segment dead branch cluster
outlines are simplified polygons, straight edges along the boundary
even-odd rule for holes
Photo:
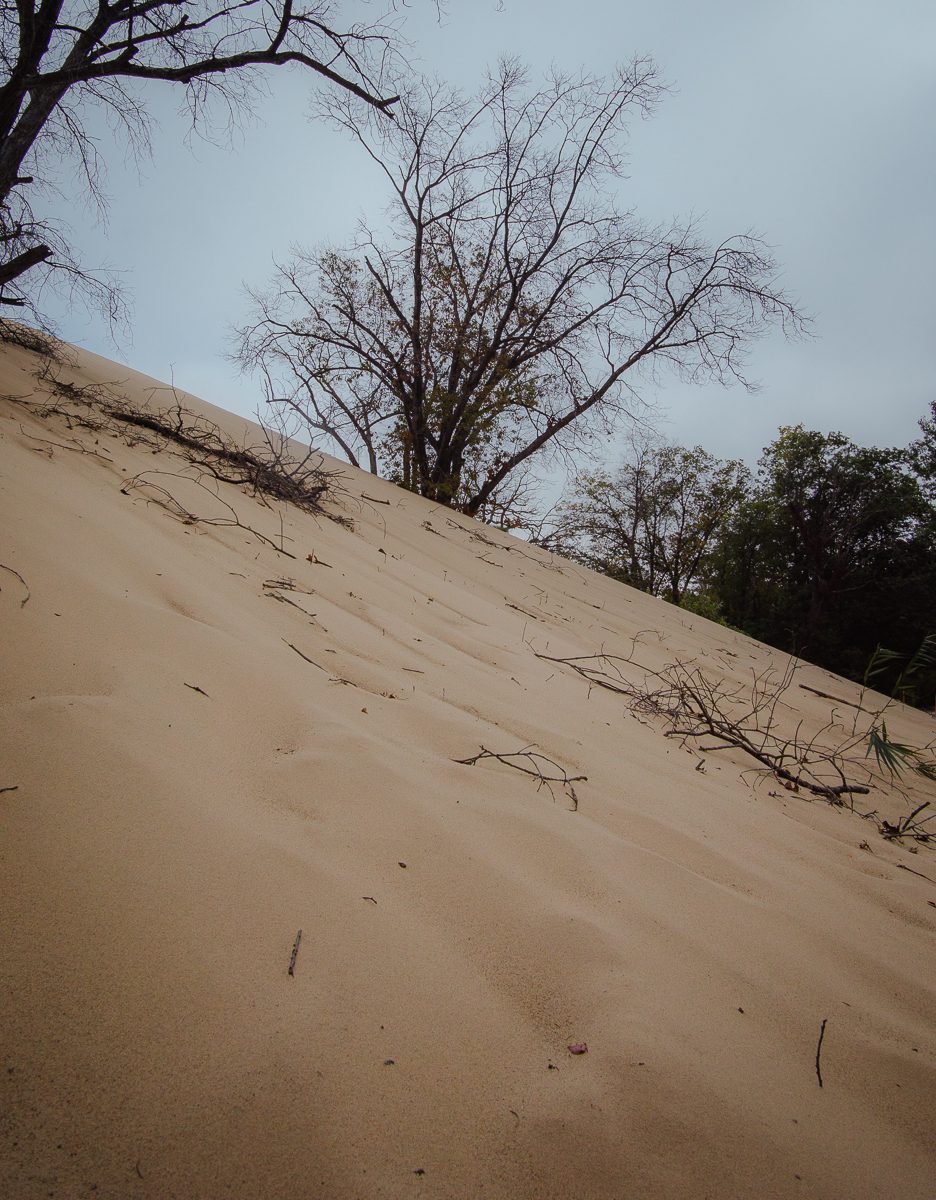
[[[183,524],[192,526],[201,525],[224,528],[241,529],[277,552],[291,558],[297,557],[285,547],[286,537],[281,518],[280,537],[277,541],[242,521],[233,506],[226,501],[220,493],[216,476],[205,482],[204,475],[193,465],[180,472],[173,472],[157,470],[141,472],[126,481],[120,489],[123,495],[139,494],[147,503],[154,503]],[[220,505],[224,511],[214,515],[197,513],[183,503],[169,486],[157,481],[162,478],[177,481],[186,488],[194,488],[204,493],[207,503]]]
[[[756,769],[780,781],[790,792],[802,791],[854,809],[853,796],[868,794],[876,782],[903,794],[895,781],[876,777],[868,760],[869,733],[881,716],[880,712],[867,713],[868,721],[859,722],[859,714],[867,711],[859,705],[849,725],[840,720],[834,710],[822,728],[808,732],[792,707],[781,713],[799,663],[792,659],[782,673],[770,668],[753,674],[748,682],[712,679],[696,663],[677,660],[656,671],[638,660],[637,652],[642,634],[637,634],[628,653],[558,657],[534,652],[538,658],[568,667],[593,685],[623,696],[628,711],[662,722],[665,736],[674,738],[704,754],[722,750],[737,750],[760,765]],[[933,818],[930,801],[912,802],[912,812],[895,823],[880,818],[876,811],[860,814],[874,821],[884,837],[910,836],[925,843],[934,838],[923,826]]]
[[[836,802],[844,796],[870,793],[867,784],[850,781],[845,774],[852,746],[840,744],[830,749],[824,742],[837,723],[831,720],[817,734],[806,734],[799,720],[788,737],[781,732],[776,711],[796,669],[792,662],[781,676],[770,671],[754,675],[748,684],[715,682],[696,666],[676,662],[668,665],[661,674],[661,693],[671,721],[667,736],[696,741],[701,752],[706,752],[735,747],[764,766],[780,781]]]
[[[348,518],[325,510],[324,502],[338,495],[337,472],[327,470],[319,452],[291,440],[288,429],[261,429],[262,440],[255,443],[235,440],[211,420],[186,408],[175,388],[169,389],[173,401],[163,408],[136,406],[109,384],[78,385],[63,377],[60,358],[46,355],[36,378],[48,395],[15,399],[45,420],[53,416],[63,418],[69,429],[82,429],[117,437],[129,445],[145,445],[155,452],[169,448],[185,462],[182,472],[146,471],[127,481],[121,489],[126,495],[136,490],[186,524],[203,524],[243,528],[278,551],[287,555],[282,525],[278,542],[242,523],[233,508],[220,494],[219,484],[231,484],[269,506],[272,501],[350,525]],[[226,510],[220,516],[201,516],[181,502],[163,479],[176,478],[205,491]]]
[[[57,340],[51,335],[42,330],[20,322],[0,317],[0,342],[25,349],[56,361],[61,361],[61,352]]]
[[[311,513],[323,513],[322,502],[334,483],[336,473],[325,470],[321,454],[308,447],[297,447],[284,430],[262,427],[262,441],[257,444],[236,441],[209,419],[184,407],[176,388],[169,389],[173,402],[165,408],[141,409],[108,385],[77,385],[60,377],[53,360],[47,360],[37,378],[50,390],[49,400],[36,406],[41,415],[61,415],[81,425],[121,436],[129,444],[143,443],[162,450],[168,442],[188,461],[208,471],[215,479],[246,489],[250,494],[284,502]]]
[[[257,447],[239,445],[225,435],[216,424],[186,411],[177,403],[163,414],[151,416],[128,407],[114,407],[109,414],[115,422],[148,431],[180,448],[187,459],[209,469],[215,479],[248,489],[250,493],[289,503],[312,514],[322,512],[321,502],[328,490],[331,476],[322,469],[320,456],[310,449],[298,459],[283,444],[278,444],[269,430],[264,430],[265,442]]]

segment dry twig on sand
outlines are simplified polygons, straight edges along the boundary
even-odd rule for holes
[[[297,933],[291,953],[288,969],[289,976],[294,976],[294,971],[300,943],[302,935],[302,929],[300,928]]]
[[[815,1061],[815,1066],[819,1087],[823,1088],[823,1082],[820,1062],[821,1050],[827,1023],[827,1019],[823,1019],[821,1023],[816,1052]]]
[[[300,650],[292,643],[284,639],[282,639],[288,647],[294,651],[298,656],[311,665],[315,666],[320,670],[329,675],[330,673],[327,668],[321,666],[321,665],[310,658]]]
[[[31,592],[22,575],[16,570],[4,564],[0,563],[0,569],[4,570],[15,576],[22,585],[25,590],[25,595],[20,602],[20,608],[24,608],[31,597]]]
[[[532,745],[524,747],[517,751],[504,753],[490,751],[482,745],[479,753],[468,758],[453,761],[460,764],[474,766],[477,762],[487,759],[494,759],[537,780],[537,791],[544,785],[554,798],[552,783],[561,784],[572,802],[572,811],[577,811],[578,799],[573,786],[574,782],[587,781],[587,775],[571,776],[557,763],[535,750]],[[543,767],[555,769],[558,774],[549,774]]]

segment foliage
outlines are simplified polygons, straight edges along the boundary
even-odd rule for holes
[[[390,192],[390,232],[379,238],[365,226],[353,247],[296,252],[266,293],[255,293],[256,319],[241,332],[239,355],[245,368],[264,371],[270,400],[300,413],[311,431],[350,460],[435,500],[484,516],[501,509],[519,473],[544,451],[567,456],[597,432],[607,432],[636,407],[640,374],[667,366],[690,380],[743,380],[743,352],[750,339],[774,322],[794,331],[802,321],[774,281],[775,265],[763,243],[748,235],[707,246],[690,224],[653,227],[622,208],[623,143],[629,118],[650,114],[662,91],[653,63],[639,58],[606,78],[554,74],[540,90],[531,90],[518,64],[504,61],[469,98],[437,82],[418,80],[399,103],[394,123],[381,122],[348,94],[326,102],[333,120],[357,139]]]
[[[564,549],[582,562],[628,584],[678,604],[690,604],[689,591],[702,577],[707,557],[723,526],[746,494],[749,472],[739,461],[720,462],[700,447],[689,449],[651,439],[631,437],[627,456],[614,473],[599,471],[581,473],[575,483],[572,497],[560,511],[558,522]]]
[[[886,769],[892,776],[899,777],[908,767],[928,780],[936,781],[936,760],[928,758],[926,752],[910,745],[892,740],[888,733],[886,723],[882,721],[880,725],[874,725],[868,732],[868,754],[873,752],[879,768]]]
[[[561,504],[552,534],[537,540],[619,580],[675,602],[690,610],[859,681],[889,688],[894,698],[931,707],[936,685],[936,499],[928,489],[929,454],[936,445],[936,421],[921,421],[924,438],[905,449],[862,448],[840,433],[823,434],[800,426],[784,427],[763,453],[756,479],[738,462],[720,462],[699,447],[690,450],[648,438],[632,438],[624,461],[615,472],[595,471],[580,473],[571,496]]]
[[[705,590],[696,592],[688,591],[683,594],[679,602],[681,608],[698,616],[730,628],[723,614],[720,600],[713,592]]]
[[[909,447],[910,462],[920,481],[921,486],[932,503],[936,504],[936,399],[930,403],[930,416],[922,418],[918,423],[923,436]]]
[[[824,434],[788,426],[762,456],[757,484],[727,526],[713,557],[707,585],[720,597],[727,620],[756,637],[858,680],[883,630],[901,653],[912,652],[932,627],[936,589],[936,515],[910,466],[907,451],[859,447],[839,433]]]
[[[915,703],[920,675],[929,667],[936,665],[936,633],[929,633],[911,656],[878,646],[870,659],[864,673],[863,681],[866,686],[885,675],[891,670],[895,669],[899,672],[889,690],[891,696],[908,703]]]

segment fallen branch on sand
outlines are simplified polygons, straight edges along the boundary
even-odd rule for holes
[[[802,683],[798,686],[803,690],[813,694],[820,698],[827,699],[839,704],[856,709],[861,712],[868,712],[861,705],[844,699]]]
[[[22,585],[26,593],[25,597],[20,600],[20,608],[24,608],[31,596],[31,592],[22,575],[15,569],[0,563],[0,569],[7,571],[16,577]]]
[[[734,746],[767,768],[780,780],[837,803],[844,795],[869,794],[870,787],[846,780],[842,754],[819,745],[818,736],[807,739],[801,737],[801,721],[790,738],[779,734],[775,720],[776,707],[792,676],[792,667],[777,681],[765,676],[755,677],[752,692],[713,682],[698,669],[676,662],[666,667],[662,675],[671,688],[670,699],[673,722],[666,735],[688,740],[709,735],[717,739],[715,745],[699,747],[706,752]],[[836,776],[839,782],[829,783],[828,775]],[[739,699],[742,711],[738,712]]]
[[[862,771],[857,755],[866,735],[855,731],[848,734],[833,720],[810,737],[803,733],[803,721],[798,721],[789,737],[780,732],[778,708],[797,668],[793,659],[782,674],[769,670],[753,675],[750,684],[715,682],[694,665],[681,661],[671,662],[657,672],[636,661],[637,634],[627,655],[601,654],[579,655],[563,658],[534,652],[537,658],[569,667],[593,685],[624,697],[630,711],[665,721],[665,736],[679,738],[683,743],[712,738],[714,742],[697,746],[704,752],[729,749],[739,749],[794,791],[804,790],[835,804],[844,804],[844,797],[863,796],[871,790],[867,783],[847,778],[846,772]]]
[[[547,757],[535,751],[532,746],[523,747],[519,751],[504,753],[492,752],[482,745],[478,754],[469,758],[453,761],[460,764],[474,766],[477,762],[487,759],[496,760],[537,780],[537,791],[544,785],[554,798],[552,783],[561,784],[572,802],[572,811],[577,811],[578,799],[573,786],[574,782],[587,781],[587,775],[569,776],[561,766]],[[543,765],[554,770],[559,774],[549,774],[543,769]]]
[[[153,470],[140,473],[124,483],[120,490],[126,496],[137,490],[149,503],[155,503],[184,525],[202,525],[225,528],[238,528],[248,533],[280,554],[295,560],[295,555],[284,548],[282,530],[279,545],[268,536],[241,521],[236,511],[219,493],[215,488],[208,487],[198,475]],[[197,514],[186,507],[162,484],[155,482],[155,477],[170,477],[199,488],[228,511],[229,516],[208,517]]]

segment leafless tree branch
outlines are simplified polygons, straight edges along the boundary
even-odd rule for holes
[[[62,276],[66,286],[76,283],[106,308],[120,308],[113,281],[80,269],[62,229],[34,214],[31,196],[51,186],[60,162],[75,164],[91,196],[103,206],[97,147],[83,119],[90,106],[103,107],[136,147],[148,145],[147,107],[140,85],[155,80],[184,86],[194,120],[199,122],[214,97],[232,111],[244,102],[263,69],[294,65],[382,114],[390,113],[398,97],[387,92],[386,82],[398,37],[399,13],[393,0],[382,17],[361,10],[362,20],[343,15],[356,0],[232,0],[18,0],[0,5],[0,303],[35,310],[36,296],[45,280]]]
[[[239,356],[244,368],[266,370],[276,397],[294,405],[343,455],[427,496],[475,514],[498,514],[525,494],[514,492],[516,473],[540,453],[569,454],[600,430],[610,430],[640,404],[637,380],[666,366],[691,380],[742,381],[744,349],[772,323],[797,332],[804,320],[776,284],[776,266],[766,245],[747,233],[710,247],[690,223],[653,227],[620,206],[627,120],[652,112],[663,90],[653,63],[638,58],[606,79],[555,74],[538,90],[531,90],[518,63],[503,61],[474,97],[464,97],[434,80],[417,81],[400,99],[393,123],[379,120],[346,92],[322,103],[334,123],[354,136],[382,174],[391,196],[392,234],[378,239],[365,225],[351,248],[297,251],[266,292],[255,294],[256,318],[240,335]]]

